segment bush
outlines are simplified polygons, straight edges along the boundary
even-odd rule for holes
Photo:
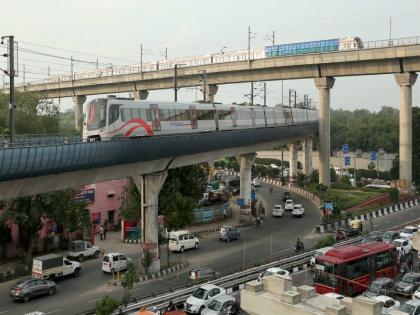
[[[328,235],[320,239],[316,244],[316,248],[321,248],[331,246],[335,244],[335,240],[334,236],[330,235]]]
[[[397,203],[399,200],[399,190],[396,188],[392,188],[388,189],[390,199],[393,203]]]
[[[101,301],[96,304],[96,315],[109,315],[111,314],[118,308],[119,304],[118,300],[117,300],[107,295],[103,297]]]
[[[147,274],[152,263],[153,259],[152,255],[149,250],[144,250],[143,253],[143,257],[141,259],[141,263],[144,269],[144,274]]]

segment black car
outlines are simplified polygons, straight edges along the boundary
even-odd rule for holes
[[[22,300],[26,302],[35,297],[45,295],[54,295],[56,292],[56,284],[52,281],[44,280],[42,279],[29,278],[18,281],[14,286],[11,287],[9,296],[14,300]]]
[[[282,193],[284,194],[282,196],[283,200],[283,204],[287,199],[292,199],[291,196],[290,192],[286,191]]]

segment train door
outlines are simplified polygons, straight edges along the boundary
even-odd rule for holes
[[[231,117],[232,121],[232,127],[237,127],[237,115],[235,109],[235,107],[231,107],[230,110]]]
[[[192,129],[196,129],[198,128],[197,113],[196,107],[194,105],[190,105],[189,107],[191,122],[191,127]]]
[[[256,115],[256,111],[255,113],[254,108],[250,108],[250,115],[252,126],[255,126]]]
[[[161,117],[159,108],[157,104],[150,104],[150,110],[152,121],[152,130],[155,131],[161,131]]]

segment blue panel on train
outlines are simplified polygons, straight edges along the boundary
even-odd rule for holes
[[[335,51],[339,50],[339,39],[331,39],[327,40],[313,41],[306,42],[286,44],[267,46],[265,47],[265,51],[266,57],[272,57],[290,55],[298,55],[310,53],[315,53]]]

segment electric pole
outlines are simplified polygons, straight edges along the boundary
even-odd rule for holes
[[[264,82],[264,91],[263,104],[265,108],[266,106],[266,82]]]
[[[254,82],[251,82],[251,88],[250,101],[250,105],[253,106],[254,102]]]
[[[250,49],[251,33],[251,29],[249,25],[248,28],[248,60],[250,60]]]
[[[72,55],[70,61],[71,59],[71,74],[73,78],[73,58]]]
[[[26,75],[25,64],[23,64],[23,86],[27,85],[24,83],[26,83],[25,80],[26,82],[25,77]]]
[[[169,59],[168,58],[168,49],[166,46],[165,51],[165,60]]]
[[[174,101],[177,102],[177,93],[178,89],[177,84],[177,72],[178,64],[175,64],[174,67]]]
[[[143,51],[142,44],[140,44],[140,70],[141,74],[143,73],[142,69],[143,59]]]
[[[9,87],[9,142],[11,146],[13,144],[14,130],[14,119],[15,99],[15,95],[14,80],[16,73],[14,65],[14,36],[10,35],[11,36],[3,36],[1,42],[2,45],[4,38],[8,38],[8,42],[9,54],[8,53],[9,61],[9,68],[7,73],[6,73],[9,77],[10,84]]]
[[[203,70],[203,89],[202,87],[203,91],[203,102],[206,103],[207,101],[207,75],[206,70]]]

